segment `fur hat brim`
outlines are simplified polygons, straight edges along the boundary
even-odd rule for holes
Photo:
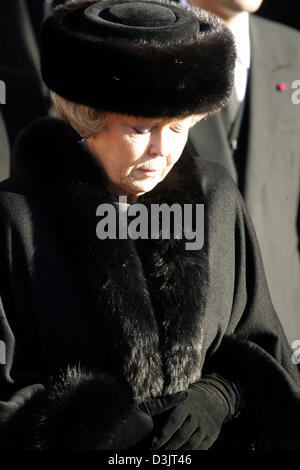
[[[55,11],[45,22],[42,33],[41,68],[43,78],[47,86],[60,95],[72,101],[105,111],[138,116],[155,117],[164,117],[185,116],[195,114],[211,114],[219,110],[227,101],[231,93],[235,56],[235,47],[232,35],[223,22],[213,15],[200,9],[195,9],[188,11],[199,23],[199,31],[194,39],[188,40],[174,37],[165,41],[155,39],[155,33],[152,40],[135,37],[127,39],[86,32],[80,27],[83,11],[92,4],[89,0],[62,7]],[[162,1],[154,3],[166,6],[171,5],[182,8],[172,2]],[[136,0],[125,0],[134,3]]]

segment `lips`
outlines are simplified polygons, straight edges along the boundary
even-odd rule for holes
[[[154,174],[162,170],[160,169],[162,168],[153,169],[155,168],[138,168],[136,169],[146,174]]]
[[[138,170],[148,173],[158,172],[157,171],[159,170],[151,169],[145,169],[142,168]]]

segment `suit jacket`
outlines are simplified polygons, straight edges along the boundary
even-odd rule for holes
[[[50,376],[57,378],[61,371],[80,364],[86,370],[111,374],[128,387],[136,403],[182,391],[201,377],[203,373],[216,371],[225,377],[237,378],[245,391],[245,404],[241,416],[231,425],[237,430],[245,419],[244,433],[249,433],[259,448],[299,449],[300,376],[291,359],[291,353],[269,297],[256,238],[243,200],[231,179],[220,165],[183,155],[162,182],[138,199],[150,210],[154,203],[205,205],[205,239],[202,249],[186,250],[185,245],[188,237],[175,238],[172,227],[170,238],[146,239],[97,239],[95,229],[99,220],[95,212],[100,203],[114,203],[115,199],[106,189],[106,177],[86,148],[78,142],[79,136],[66,124],[58,120],[45,119],[30,126],[20,142],[17,161],[20,165],[16,175],[0,184],[0,339],[6,343],[7,356],[5,364],[0,366],[0,400],[8,400],[20,387],[44,384],[47,389],[51,388]],[[90,404],[90,390],[76,393],[77,385],[67,382],[54,389],[56,410],[48,411],[28,400],[29,414],[56,424],[56,430],[71,441],[78,435],[83,437],[97,431],[92,423],[98,420],[100,409],[109,408],[113,416],[114,402],[97,400],[94,404],[96,414],[90,423],[84,411]],[[18,447],[17,435],[25,425],[28,434],[33,434],[33,428],[21,413],[20,422],[9,430],[0,424],[0,446]],[[71,412],[65,394],[69,391],[74,399]],[[0,401],[0,422],[7,419]],[[224,437],[234,431],[224,426]]]
[[[9,144],[5,123],[2,114],[1,109],[0,112],[0,181],[6,179],[9,175],[10,155]]]
[[[5,127],[9,145],[7,150],[7,140],[0,138],[0,181],[8,176],[7,169],[11,165],[10,156],[15,139],[20,130],[31,121],[47,114],[49,105],[48,100],[48,93],[41,80],[39,68],[39,55],[38,40],[44,12],[44,2],[14,0],[13,2],[1,2],[0,7],[0,79],[6,83],[6,104],[1,106],[1,112],[3,121],[0,125],[2,138]]]
[[[249,100],[249,125],[245,172],[244,188],[243,193],[258,237],[272,299],[289,340],[292,341],[300,338],[300,274],[299,251],[299,192],[300,158],[300,106],[292,103],[292,82],[300,77],[300,55],[299,48],[300,34],[290,28],[250,14],[251,64],[248,86]],[[233,178],[237,183],[237,173],[223,123],[222,112],[198,123],[190,132],[189,144],[199,156],[217,161],[225,166]],[[284,92],[277,89],[278,83],[285,83],[287,88]]]

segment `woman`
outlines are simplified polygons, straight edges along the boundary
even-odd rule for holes
[[[111,0],[100,2],[78,2],[59,9],[43,25],[42,74],[60,114],[68,123],[55,119],[39,120],[23,132],[16,153],[18,168],[16,176],[1,184],[1,249],[0,254],[1,338],[6,347],[6,361],[1,367],[0,397],[1,441],[3,448],[74,449],[168,449],[249,448],[254,445],[259,449],[300,448],[297,415],[300,406],[299,375],[291,360],[291,353],[270,300],[255,236],[243,201],[234,184],[220,166],[204,161],[197,162],[186,153],[180,158],[192,123],[221,108],[230,94],[235,53],[232,36],[220,20],[202,10],[191,12],[169,2]],[[160,205],[171,209],[184,218],[173,220],[166,210],[157,221],[161,224],[152,230],[152,209]],[[124,214],[128,217],[124,231]]]

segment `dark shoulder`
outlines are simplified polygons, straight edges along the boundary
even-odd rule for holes
[[[238,190],[237,186],[226,168],[221,164],[215,161],[205,158],[200,154],[196,154],[194,149],[190,142],[188,141],[183,151],[181,159],[184,161],[183,165],[188,170],[186,175],[190,180],[193,172],[197,173],[196,174],[197,183],[201,186],[205,194],[209,194],[215,192],[229,191],[230,192],[236,193]]]
[[[197,170],[197,176],[207,203],[215,205],[218,204],[228,207],[235,207],[240,204],[242,197],[236,184],[225,167],[218,163],[207,159],[196,157],[194,159]]]
[[[34,200],[30,183],[26,177],[20,173],[5,180],[0,183],[0,218],[2,221],[7,220],[21,224],[23,219],[30,214],[32,205]]]
[[[225,190],[224,189],[236,192],[237,188],[236,184],[233,180],[229,173],[224,166],[217,162],[200,157],[196,156],[195,155],[194,160],[198,174],[207,191]]]
[[[26,192],[26,188],[28,188],[28,184],[24,175],[20,173],[18,173],[0,182],[0,196],[5,194],[6,193],[22,193]]]

